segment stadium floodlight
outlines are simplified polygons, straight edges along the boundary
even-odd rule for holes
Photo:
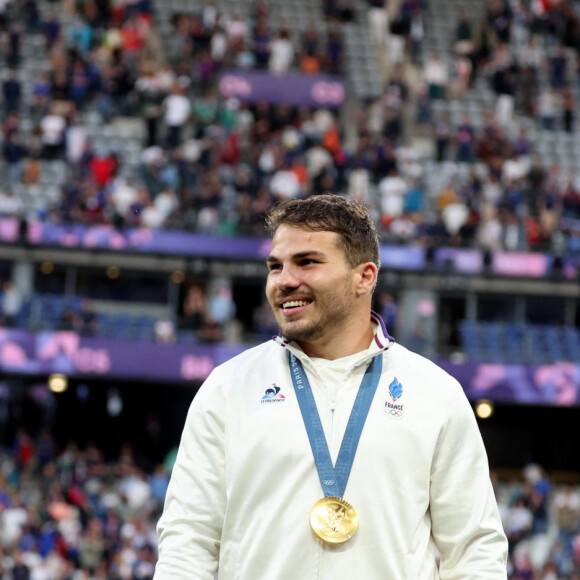
[[[55,393],[62,393],[66,391],[68,387],[68,378],[66,375],[58,373],[53,374],[49,375],[48,380],[48,386],[51,391]]]
[[[494,405],[492,401],[486,400],[477,400],[475,407],[475,411],[477,416],[482,419],[486,419],[492,416],[494,409]]]

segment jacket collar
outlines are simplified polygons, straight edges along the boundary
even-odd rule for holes
[[[371,318],[375,331],[374,338],[367,350],[367,355],[358,361],[358,364],[366,364],[375,356],[380,353],[385,351],[396,341],[389,335],[384,322],[380,315],[371,310]],[[296,342],[285,339],[282,335],[272,337],[274,341],[291,352],[304,364],[310,366],[310,357],[303,352]]]

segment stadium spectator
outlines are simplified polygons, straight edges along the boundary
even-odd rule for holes
[[[458,19],[455,32],[455,42],[453,46],[453,49],[456,54],[470,57],[474,49],[474,35],[470,15],[465,9],[461,8],[458,15]]]
[[[561,90],[568,85],[568,77],[569,73],[568,68],[568,59],[565,46],[559,44],[553,53],[549,56],[548,63],[549,80],[551,87],[557,90]]]
[[[24,160],[27,152],[22,144],[22,137],[18,134],[11,134],[6,140],[3,145],[2,152],[2,156],[6,164],[6,186],[10,189],[16,187],[21,183],[22,179]],[[7,213],[10,212],[9,205],[2,211]],[[15,213],[13,209],[11,213]]]
[[[321,51],[319,34],[314,22],[310,22],[308,26],[302,35],[301,42],[300,57],[300,70],[306,74],[314,74],[318,73],[321,65]]]
[[[293,44],[291,38],[291,33],[282,23],[277,34],[270,44],[270,56],[268,66],[270,71],[277,74],[283,74],[289,70],[294,61],[295,55]]]
[[[404,199],[408,189],[408,185],[405,179],[401,176],[395,167],[379,184],[379,189],[381,197],[381,207],[382,215],[386,218],[397,218],[403,213]]]
[[[1,302],[1,307],[0,311],[2,316],[2,324],[6,326],[11,327],[15,325],[18,316],[23,306],[24,300],[22,294],[16,285],[11,279],[4,282],[2,289]]]
[[[446,64],[440,54],[435,53],[425,62],[423,76],[429,88],[429,94],[432,100],[444,99],[446,92],[449,79],[449,72]]]
[[[173,344],[177,339],[174,325],[172,321],[165,317],[157,320],[154,327],[154,337],[156,342],[162,344]]]
[[[325,69],[332,74],[341,74],[343,70],[345,57],[345,49],[339,21],[333,19],[328,24],[326,53],[325,64]]]
[[[526,506],[523,498],[519,497],[516,501],[513,507],[511,507],[507,516],[507,520],[504,523],[504,528],[509,540],[512,544],[516,544],[530,535],[533,527],[533,514]]]
[[[576,106],[576,101],[570,88],[567,87],[563,89],[561,96],[562,100],[562,122],[561,124],[564,130],[569,133],[573,132],[575,128]]]
[[[14,562],[12,568],[12,580],[30,580],[31,576],[31,572],[29,568],[24,561],[24,555],[23,550],[17,549],[14,554]]]
[[[203,324],[204,319],[207,315],[207,299],[203,290],[200,286],[194,284],[189,287],[183,300],[182,307],[182,313],[179,319],[179,329],[184,330],[190,330],[195,332],[199,331]]]
[[[9,68],[14,69],[19,66],[21,59],[21,49],[22,45],[23,23],[17,20],[9,23],[8,29],[7,38],[4,44],[5,58]]]
[[[67,308],[63,314],[60,322],[58,328],[59,330],[68,331],[76,331],[79,327],[78,314],[74,308]]]
[[[60,36],[61,32],[61,28],[60,23],[58,17],[58,13],[53,9],[51,9],[46,19],[43,23],[42,27],[42,31],[45,38],[46,47],[49,52],[53,46]]]
[[[580,530],[580,495],[575,487],[571,485],[566,485],[555,495],[554,502],[556,520],[559,531],[559,538],[565,550],[570,552],[572,549],[572,541],[574,537]]]
[[[96,335],[99,325],[99,318],[91,301],[85,298],[82,303],[77,322],[77,331],[83,335],[92,336]]]
[[[3,81],[2,90],[4,101],[4,114],[7,115],[10,113],[19,111],[21,101],[22,89],[15,70],[10,70],[8,77]]]
[[[67,123],[62,111],[62,107],[53,103],[47,115],[45,115],[40,124],[41,136],[43,147],[42,155],[44,159],[51,160],[62,157],[64,150],[65,134]]]
[[[184,90],[178,81],[174,81],[171,91],[171,94],[166,97],[162,104],[164,112],[164,121],[167,128],[166,145],[170,150],[174,149],[182,143],[183,131],[190,117],[192,108],[189,98],[184,94]]]
[[[371,37],[375,45],[384,46],[389,31],[388,12],[387,12],[385,0],[367,0],[368,7],[368,18]]]
[[[86,55],[90,50],[93,38],[93,31],[91,27],[81,14],[77,14],[67,30],[67,38],[66,45],[68,50],[77,51],[82,55]]]

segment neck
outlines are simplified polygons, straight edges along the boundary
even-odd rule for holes
[[[348,327],[342,332],[330,338],[325,337],[313,342],[297,342],[306,355],[312,358],[321,358],[329,360],[333,360],[352,355],[367,349],[372,341],[374,334],[374,330],[370,318],[367,325],[362,329],[355,329]]]

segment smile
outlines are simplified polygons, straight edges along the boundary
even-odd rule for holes
[[[309,302],[302,300],[293,300],[295,301],[291,301],[285,302],[281,305],[283,309],[295,308],[301,306],[305,306],[310,303]]]

